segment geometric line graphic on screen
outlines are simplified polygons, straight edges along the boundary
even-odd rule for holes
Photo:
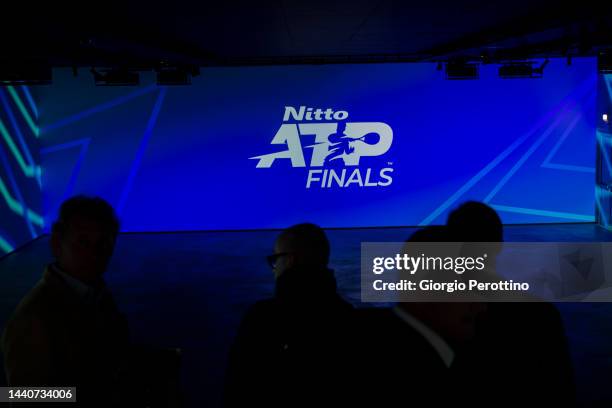
[[[166,92],[166,88],[150,85],[131,92],[103,102],[73,114],[69,115],[43,127],[42,134],[48,134],[85,120],[95,120],[95,115],[126,104],[139,97],[153,93],[157,93],[155,104],[147,119],[147,123],[133,158],[129,165],[130,169],[127,174],[119,202],[115,206],[119,214],[123,208],[134,178],[140,164],[144,150],[151,135]],[[82,169],[92,141],[90,136],[55,145],[48,146],[41,150],[41,155],[49,155],[70,149],[79,148],[78,154],[60,199],[54,199],[47,211],[46,216],[51,217],[57,212],[60,204],[74,193],[77,180]]]
[[[601,127],[598,126],[596,137],[602,162],[603,168],[601,178],[596,185],[596,189],[595,194],[598,213],[601,217],[601,222],[605,227],[610,227],[610,220],[607,212],[604,208],[604,203],[610,203],[612,200],[612,189],[610,183],[610,178],[612,174],[612,162],[610,157],[612,149],[612,134],[610,130],[609,122],[605,122],[605,126]],[[612,104],[612,75],[608,74],[601,75],[602,82],[606,86],[599,90],[606,95],[605,104],[601,107],[603,111],[599,113],[609,115],[608,110]]]
[[[508,146],[452,194],[419,223],[420,227],[436,222],[444,222],[444,214],[449,210],[472,190],[485,181],[495,185],[488,192],[479,197],[470,197],[489,204],[498,211],[576,221],[589,222],[595,221],[595,214],[577,214],[554,208],[538,208],[510,205],[493,200],[498,194],[519,171],[526,164],[530,164],[536,161],[539,168],[541,159],[536,158],[541,152],[540,148],[551,140],[551,136],[560,134],[560,139],[552,148],[552,154],[548,153],[544,161],[548,165],[542,166],[542,171],[552,171],[560,166],[565,170],[569,170],[573,166],[551,163],[551,159],[558,150],[560,145],[566,140],[581,118],[578,108],[584,99],[588,104],[592,103],[597,89],[597,76],[594,75],[583,83],[540,118],[531,128],[517,138]],[[592,170],[576,166],[572,170],[576,172],[583,173],[588,177]],[[502,163],[508,164],[512,163],[509,170],[504,173],[499,172]],[[529,140],[533,142],[528,145]]]
[[[18,87],[8,86],[0,88],[0,159],[1,163],[0,180],[0,213],[1,217],[0,226],[0,255],[13,251],[18,246],[40,235],[44,227],[43,217],[39,214],[41,187],[41,169],[35,158],[37,139],[40,133],[37,125],[38,111],[29,89],[25,86]],[[36,197],[28,202],[26,197]]]

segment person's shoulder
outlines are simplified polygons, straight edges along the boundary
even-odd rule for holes
[[[52,274],[47,269],[34,287],[29,290],[16,307],[8,322],[7,326],[14,322],[43,321],[52,319],[63,318],[58,314],[62,314],[63,309],[58,309],[65,300],[64,292],[59,289],[58,283],[54,281]]]
[[[367,331],[376,331],[382,328],[388,328],[396,323],[397,317],[391,308],[387,307],[367,307],[365,308],[356,308],[354,313],[356,319],[363,328]]]
[[[236,337],[236,344],[246,344],[253,341],[260,341],[254,339],[259,339],[269,336],[272,331],[276,330],[280,319],[278,318],[279,314],[278,308],[274,299],[267,299],[256,302],[249,307],[243,315],[238,326]]]
[[[356,314],[364,318],[387,318],[393,315],[392,308],[386,307],[364,307],[362,308],[356,308],[355,311]]]
[[[521,303],[490,303],[487,313],[487,326],[496,327],[500,330],[519,330],[522,332],[528,332],[534,335],[548,336],[559,335],[564,332],[564,326],[561,314],[554,304],[547,302],[523,302]]]
[[[559,328],[563,326],[561,314],[557,307],[553,303],[545,302],[532,302],[526,311],[525,315],[529,315],[529,318],[532,322],[533,326],[543,329],[550,330],[554,327]]]
[[[247,323],[252,321],[256,321],[269,318],[279,313],[280,306],[278,301],[273,298],[268,299],[260,300],[249,306],[243,318],[243,323]]]
[[[506,316],[510,315],[522,319],[537,320],[544,319],[548,320],[551,319],[556,320],[560,318],[560,312],[554,304],[542,301],[531,301],[527,302],[494,302],[489,304],[489,309],[490,313],[502,316]]]
[[[247,314],[253,314],[262,313],[279,308],[279,302],[274,298],[269,298],[267,299],[259,300],[252,304],[248,309]]]
[[[23,318],[29,316],[36,316],[44,313],[49,308],[50,292],[49,288],[45,280],[41,278],[33,288],[29,290],[19,303],[16,308],[13,314],[13,318]]]
[[[336,294],[332,301],[325,306],[323,308],[330,317],[342,319],[349,318],[353,316],[356,309],[352,304],[341,296]]]
[[[18,339],[23,336],[31,336],[35,333],[40,333],[45,327],[44,323],[49,312],[49,308],[45,304],[45,298],[46,298],[44,286],[40,281],[34,288],[32,288],[20,302],[8,320],[2,334],[2,341],[5,348],[7,342]]]

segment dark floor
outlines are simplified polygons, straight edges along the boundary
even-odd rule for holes
[[[272,251],[272,244],[278,232],[272,231],[259,232],[124,234],[120,236],[107,279],[121,309],[128,315],[134,341],[159,346],[179,347],[183,349],[183,386],[188,406],[218,407],[227,351],[241,317],[250,304],[272,293],[273,279],[264,257]],[[612,401],[612,303],[565,303],[557,305],[563,316],[573,355],[580,400],[586,407],[599,400]],[[328,230],[332,248],[332,266],[336,271],[339,289],[347,299],[359,306],[360,286],[359,262],[361,241],[402,241],[416,229],[409,228]],[[47,238],[43,238],[0,260],[0,326],[4,326],[8,317],[20,299],[39,279],[43,265],[50,259]],[[508,226],[505,231],[505,240],[522,242],[545,241],[612,241],[612,233],[591,224]]]

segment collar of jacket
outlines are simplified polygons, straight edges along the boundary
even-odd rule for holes
[[[96,288],[88,287],[89,290],[85,291],[79,291],[58,271],[58,267],[52,263],[46,266],[43,276],[43,281],[49,286],[55,290],[64,294],[62,297],[65,303],[80,304],[92,304],[105,303],[106,299],[109,295],[105,284],[102,279]],[[87,287],[83,282],[83,287]]]

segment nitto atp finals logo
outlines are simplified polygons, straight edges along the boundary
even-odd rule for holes
[[[345,122],[349,115],[347,111],[339,111],[316,109],[301,106],[297,109],[291,106],[285,106],[283,122],[271,142],[272,145],[285,145],[287,149],[249,158],[258,160],[256,168],[270,168],[276,160],[289,159],[293,168],[307,168],[304,149],[312,149],[306,182],[306,188],[316,187],[323,188],[356,186],[361,187],[386,187],[392,184],[392,163],[384,162],[384,166],[359,168],[361,157],[380,157],[390,149],[393,138],[393,132],[390,126],[381,122]],[[314,144],[302,146],[303,136],[314,138]]]

